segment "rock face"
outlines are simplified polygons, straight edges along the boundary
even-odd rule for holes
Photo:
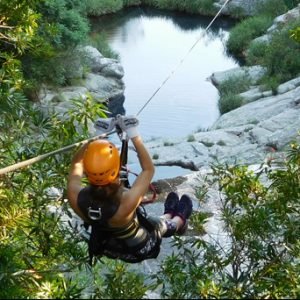
[[[300,16],[300,4],[298,4],[298,6],[284,14],[277,17],[273,20],[273,23],[271,27],[267,30],[266,34],[253,40],[252,43],[255,42],[268,42],[270,39],[272,34],[279,30],[285,25],[289,22],[299,20]]]
[[[55,112],[61,115],[62,114],[72,107],[72,103],[71,99],[75,98],[79,98],[85,101],[87,93],[89,93],[100,102],[110,102],[111,99],[122,98],[123,96],[125,87],[122,78],[124,75],[124,71],[122,65],[117,60],[106,58],[95,48],[90,46],[86,46],[80,50],[84,56],[85,62],[90,71],[81,78],[78,79],[78,85],[53,89],[45,87],[39,92],[39,101],[44,110],[50,112]]]
[[[214,124],[209,131],[194,133],[194,141],[183,141],[179,139],[169,139],[163,138],[151,141],[147,143],[149,149],[152,156],[158,158],[154,160],[156,165],[173,165],[190,166],[191,171],[216,162],[233,164],[237,163],[247,165],[260,163],[265,159],[269,157],[280,157],[289,145],[292,140],[299,140],[298,132],[300,128],[300,77],[283,84],[279,86],[280,94],[273,96],[262,97],[256,101],[246,104],[239,108],[222,115]]]
[[[293,79],[278,86],[276,96],[269,90],[265,91],[258,83],[259,79],[266,73],[265,67],[257,66],[235,68],[222,72],[215,72],[209,78],[216,87],[229,78],[247,77],[251,85],[249,90],[239,94],[243,100],[243,106],[221,116],[207,132],[198,132],[193,134],[193,141],[172,139],[160,139],[148,142],[148,146],[153,157],[158,157],[154,162],[158,165],[177,165],[196,170],[216,162],[233,164],[237,163],[248,165],[261,163],[265,159],[271,157],[281,157],[293,139],[299,142],[300,118],[300,77]],[[297,7],[274,19],[273,25],[268,29],[268,34],[280,29],[286,22],[300,18],[300,3]],[[228,5],[242,6],[250,9],[250,3],[254,5],[262,1],[237,1],[231,0]],[[225,3],[225,1],[219,1],[220,5]]]

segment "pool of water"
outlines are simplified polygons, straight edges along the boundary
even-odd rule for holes
[[[166,12],[149,9],[142,9],[138,8],[125,11],[119,14],[93,19],[92,32],[104,31],[113,50],[119,54],[121,63],[124,68],[125,98],[124,107],[127,115],[136,114],[161,86],[160,89],[139,115],[140,123],[140,130],[144,138],[163,137],[181,137],[186,136],[198,130],[209,128],[219,116],[217,104],[218,98],[218,91],[207,79],[213,72],[225,70],[238,66],[237,62],[225,53],[224,43],[228,37],[229,30],[233,25],[233,21],[225,18],[217,18],[212,27],[207,32],[205,29],[211,21],[212,17],[207,17]],[[168,78],[167,83],[163,83]]]
[[[213,17],[207,17],[147,9],[136,8],[127,10],[120,13],[91,20],[93,34],[104,31],[113,50],[119,54],[121,63],[124,68],[125,97],[124,108],[127,115],[136,115],[146,103],[146,107],[137,115],[140,121],[139,130],[145,140],[161,137],[167,141],[169,137],[186,137],[196,131],[209,128],[219,117],[219,113],[217,104],[219,96],[216,88],[206,79],[214,72],[226,70],[238,66],[238,62],[226,54],[224,45],[228,37],[230,28],[234,25],[233,21],[227,18],[217,18],[209,30],[205,30]],[[191,171],[178,167],[158,167],[156,172],[155,179],[170,178],[188,173]],[[130,158],[132,171],[138,171],[139,167],[136,159]]]

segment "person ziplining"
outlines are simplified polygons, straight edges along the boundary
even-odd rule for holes
[[[121,168],[120,155],[116,146],[106,139],[100,139],[87,143],[80,148],[73,157],[68,178],[67,193],[70,205],[74,211],[84,222],[92,227],[89,243],[90,264],[93,257],[102,255],[115,259],[120,259],[124,261],[134,263],[158,256],[162,237],[169,237],[176,234],[181,235],[186,231],[193,207],[190,197],[185,194],[179,199],[178,193],[173,192],[169,193],[164,204],[164,212],[161,217],[145,216],[140,209],[144,196],[147,192],[155,171],[152,160],[137,129],[139,122],[136,117],[128,116],[116,116],[118,118],[98,119],[95,126],[101,133],[109,133],[116,125],[124,132],[133,144],[137,152],[140,165],[142,170],[130,188],[125,187],[120,177]],[[89,184],[85,187],[82,183],[82,178],[86,175]]]

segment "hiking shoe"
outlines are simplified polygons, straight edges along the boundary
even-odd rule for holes
[[[164,214],[171,214],[172,216],[176,213],[179,201],[179,197],[178,197],[177,193],[173,192],[170,192],[168,195],[166,200],[164,204]]]
[[[187,229],[188,225],[188,219],[191,215],[193,210],[193,206],[192,201],[188,195],[184,194],[181,198],[178,204],[177,210],[175,214],[175,216],[179,216],[183,221],[183,223],[182,227],[177,230],[177,232],[179,235],[184,234]]]

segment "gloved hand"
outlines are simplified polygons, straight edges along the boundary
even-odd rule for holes
[[[118,115],[116,121],[116,122],[120,127],[123,130],[121,131],[125,131],[128,137],[129,138],[131,139],[139,135],[137,128],[137,127],[139,123],[138,119],[134,116],[124,116]]]
[[[98,135],[111,132],[115,127],[116,122],[115,118],[100,118],[98,119],[97,119],[94,125],[95,129],[96,129],[97,135]]]

